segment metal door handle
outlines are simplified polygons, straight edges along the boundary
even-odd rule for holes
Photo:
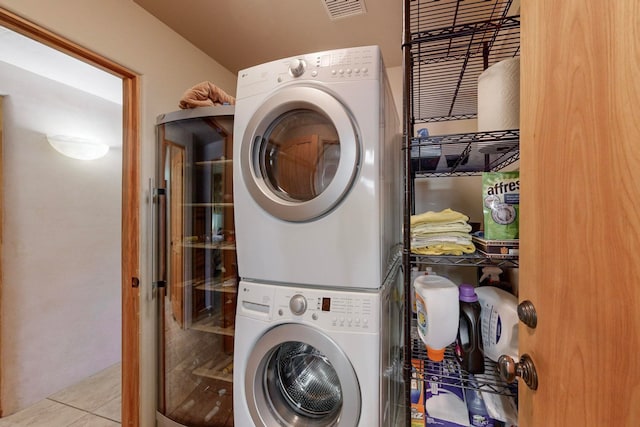
[[[537,314],[534,306],[532,302],[528,300],[525,300],[518,305],[517,309],[518,317],[523,323],[531,328],[536,328],[537,324]]]
[[[154,261],[155,259],[153,285],[158,288],[164,288],[166,285],[166,243],[167,239],[166,234],[166,190],[163,188],[155,188],[153,192],[153,199],[155,210],[154,236],[156,243],[153,249],[154,253],[153,257]]]
[[[501,355],[498,360],[498,368],[500,376],[506,382],[511,383],[515,381],[516,377],[522,378],[529,388],[536,391],[538,387],[538,378],[536,369],[532,359],[528,354],[521,355],[520,362],[516,363],[510,356],[505,355]]]

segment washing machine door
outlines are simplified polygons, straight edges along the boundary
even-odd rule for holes
[[[310,221],[325,214],[338,204],[348,191],[358,171],[360,151],[360,142],[354,120],[346,107],[335,97],[321,88],[310,86],[292,86],[278,91],[264,101],[249,121],[241,140],[240,163],[244,183],[249,193],[259,206],[276,218],[296,222]]]
[[[290,427],[352,427],[358,425],[361,409],[361,393],[356,374],[347,356],[333,340],[321,331],[305,325],[295,324],[284,324],[272,328],[259,339],[250,355],[245,374],[245,392],[250,414],[256,426],[263,427],[283,426]]]

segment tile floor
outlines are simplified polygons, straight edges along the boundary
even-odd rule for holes
[[[121,423],[121,364],[118,363],[68,388],[56,393],[24,410],[0,420],[0,427],[22,427],[26,426],[41,427],[119,427]]]

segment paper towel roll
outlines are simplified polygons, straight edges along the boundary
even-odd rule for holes
[[[516,57],[498,62],[485,70],[478,78],[478,108],[477,117],[478,131],[489,131],[515,129],[519,129],[519,80],[520,58]]]

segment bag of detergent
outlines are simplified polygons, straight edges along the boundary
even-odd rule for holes
[[[482,180],[484,224],[484,238],[490,240],[510,240],[519,238],[519,190],[520,186],[519,177],[519,171],[512,171],[510,172],[493,172],[483,173]]]

